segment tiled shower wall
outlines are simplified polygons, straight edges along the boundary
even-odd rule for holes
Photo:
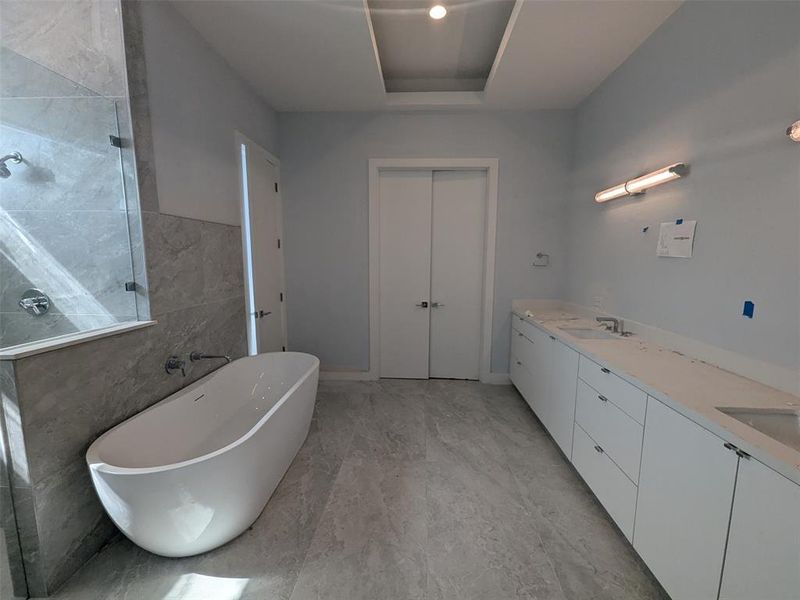
[[[133,245],[142,233],[128,217],[139,209],[134,187],[126,200],[123,172],[124,151],[112,145],[109,136],[131,139],[130,132],[119,5],[115,2],[83,0],[72,2],[25,2],[1,0],[0,11],[0,154],[18,151],[25,157],[22,164],[10,164],[11,178],[0,180],[0,348],[79,331],[94,329],[137,319],[137,294],[125,290],[125,282],[134,281]],[[49,312],[40,316],[30,315],[17,305],[24,292],[32,288],[40,289],[52,300]]]
[[[126,138],[126,148],[135,152],[141,215],[129,214],[130,219],[141,218],[147,266],[134,264],[137,280],[148,282],[137,294],[137,303],[149,302],[148,312],[156,324],[146,328],[0,364],[2,398],[12,455],[12,487],[29,589],[33,596],[50,594],[116,532],[96,497],[85,462],[86,448],[104,431],[211,371],[219,365],[209,360],[188,367],[186,377],[165,374],[163,366],[167,356],[197,350],[240,357],[247,353],[240,227],[159,214],[145,69],[138,2],[125,0],[122,5],[134,148]],[[106,4],[119,5],[118,0],[92,0]],[[129,177],[122,185],[134,185]]]

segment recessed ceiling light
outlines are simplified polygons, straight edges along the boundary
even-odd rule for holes
[[[437,4],[430,8],[429,15],[432,19],[437,20],[442,19],[447,13],[447,9],[443,5]]]

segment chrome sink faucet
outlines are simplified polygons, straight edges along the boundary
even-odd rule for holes
[[[621,320],[613,317],[596,317],[596,321],[603,324],[607,329],[611,329],[613,333],[621,333],[622,328],[622,324]],[[608,322],[612,325],[609,327]]]
[[[194,351],[189,354],[190,361],[195,362],[202,360],[209,359],[224,359],[226,362],[226,364],[230,363],[232,360],[230,356],[224,355],[216,355],[206,354],[198,351]]]

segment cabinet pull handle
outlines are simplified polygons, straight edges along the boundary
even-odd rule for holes
[[[750,459],[751,455],[745,451],[742,450],[733,444],[729,442],[725,442],[723,445],[725,448],[735,452],[738,457],[742,459]]]
[[[610,373],[610,370],[604,367],[602,367],[601,370],[603,373],[608,374]]]
[[[602,395],[598,395],[598,399],[603,402],[608,402],[608,398]]]
[[[522,366],[522,364],[518,359],[516,362],[517,365]]]
[[[517,335],[519,337],[523,337],[523,334],[518,332]]]
[[[551,340],[556,340],[556,337],[551,335],[549,336]]]
[[[603,454],[604,452],[602,448],[598,445],[595,445],[594,448],[598,453]]]

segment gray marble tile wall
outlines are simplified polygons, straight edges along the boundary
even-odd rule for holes
[[[125,73],[120,2],[116,0],[36,0],[0,0],[0,37],[4,46],[96,94],[108,97],[125,97]]]
[[[9,434],[10,445],[19,449],[11,457],[14,471],[24,474],[18,487],[13,488],[15,509],[19,505],[20,536],[30,594],[43,597],[58,587],[111,537],[115,530],[96,497],[85,462],[86,448],[104,431],[219,367],[212,361],[189,365],[186,376],[165,374],[163,366],[167,356],[198,350],[240,357],[246,354],[246,334],[241,233],[239,227],[159,214],[147,98],[146,80],[137,2],[122,3],[129,93],[134,146],[124,146],[122,160],[136,165],[136,178],[123,180],[123,186],[137,186],[142,211],[128,211],[129,220],[141,225],[144,237],[138,243],[146,260],[134,261],[139,289],[136,296],[157,324],[145,328],[17,360],[12,363],[0,363],[13,381],[15,393],[8,409],[18,416],[15,431]]]
[[[5,412],[0,409],[0,598],[14,600],[28,597],[27,588],[12,496],[11,466],[9,440],[5,420]],[[0,364],[0,404],[16,405],[15,386],[11,364]]]
[[[12,176],[0,181],[0,348],[83,330],[94,329],[137,318],[137,294],[125,290],[125,282],[134,281],[128,199],[132,208],[139,209],[134,189],[125,190],[120,149],[110,145],[109,134],[130,140],[130,133],[119,129],[118,109],[125,107],[121,99],[102,97],[5,47],[0,47],[3,68],[1,91],[11,97],[0,97],[0,152],[21,151],[25,162],[11,166]],[[32,316],[17,305],[24,291],[31,288],[42,289],[53,302],[46,315]]]

